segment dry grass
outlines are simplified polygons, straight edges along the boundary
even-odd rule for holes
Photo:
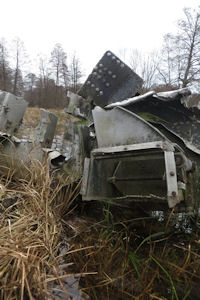
[[[0,222],[0,300],[31,299],[52,299],[52,293],[56,284],[65,295],[65,299],[70,299],[64,280],[73,274],[84,274],[80,281],[81,290],[95,300],[119,299],[198,299],[199,292],[200,266],[200,245],[198,232],[188,235],[184,232],[170,227],[170,218],[161,224],[153,218],[135,217],[132,211],[126,209],[112,208],[104,204],[95,204],[89,203],[80,211],[82,204],[74,210],[73,204],[78,193],[79,187],[63,186],[54,173],[50,172],[48,163],[44,164],[34,161],[32,165],[24,174],[14,171],[11,167],[2,169],[0,183],[1,203],[3,208],[4,203],[3,199],[9,196],[13,198],[16,194],[18,200],[8,207],[2,210]],[[67,238],[70,244],[70,248],[60,255],[61,242]],[[69,266],[61,270],[62,264]]]
[[[59,249],[61,240],[62,228],[61,221],[62,217],[68,213],[77,193],[78,189],[72,190],[69,186],[63,195],[63,186],[58,181],[56,184],[55,175],[49,172],[48,163],[42,165],[38,162],[34,162],[25,178],[18,178],[13,180],[11,171],[1,178],[1,186],[2,196],[1,201],[3,204],[3,196],[9,196],[20,195],[17,202],[3,211],[1,215],[0,224],[0,299],[52,299],[50,290],[52,283],[59,279],[59,267],[62,257],[59,257]],[[68,277],[69,273],[62,273],[62,277]]]
[[[39,123],[40,117],[40,108],[36,107],[28,107],[26,111],[24,116],[22,125],[20,127],[18,132],[17,133],[17,137],[22,137],[22,135],[29,136],[30,134],[37,125]],[[55,135],[59,135],[63,134],[66,128],[66,119],[68,116],[64,111],[63,109],[47,109],[47,111],[49,111],[55,114],[58,118],[58,120]]]

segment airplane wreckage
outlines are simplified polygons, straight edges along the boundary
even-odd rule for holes
[[[191,91],[187,88],[158,93],[151,91],[143,95],[139,95],[143,80],[116,56],[111,51],[107,51],[100,60],[77,93],[68,92],[69,102],[65,112],[74,116],[76,121],[72,121],[72,118],[66,118],[66,131],[64,135],[61,149],[51,149],[55,131],[57,119],[53,114],[41,109],[41,120],[29,140],[20,140],[13,136],[20,124],[27,106],[27,102],[21,98],[5,92],[0,92],[0,136],[2,153],[13,157],[24,164],[36,158],[42,160],[48,153],[52,168],[60,168],[64,172],[72,176],[74,181],[82,179],[81,195],[84,201],[101,200],[122,205],[126,203],[146,207],[151,210],[156,210],[176,207],[178,211],[196,212],[199,207],[199,185],[197,181],[199,176],[200,154],[200,111],[198,107],[188,108],[188,102],[191,96]]]

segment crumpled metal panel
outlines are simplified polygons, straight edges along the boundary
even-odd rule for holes
[[[69,103],[66,109],[65,108],[65,112],[73,115],[82,119],[90,120],[91,118],[91,112],[92,108],[91,107],[91,103],[85,99],[84,99],[80,96],[70,91],[69,90],[67,95],[69,99]]]
[[[0,130],[5,132],[11,134],[15,133],[18,129],[22,121],[25,112],[28,105],[28,102],[23,99],[22,97],[18,97],[10,93],[0,91]]]
[[[57,118],[55,115],[41,108],[41,117],[40,121],[33,134],[29,138],[25,139],[20,139],[8,133],[0,132],[0,142],[2,157],[4,157],[5,161],[10,159],[17,164],[23,166],[24,164],[28,165],[31,161],[36,160],[43,161],[47,157],[46,153],[51,152],[42,147],[51,147],[52,142],[56,128]],[[54,157],[50,157],[51,165],[59,166],[59,163],[64,160],[62,155],[54,152]]]
[[[61,168],[63,165],[65,161],[65,159],[66,157],[59,152],[59,151],[46,148],[42,148],[44,149],[42,150],[48,154],[49,162],[50,160],[50,165],[52,169]]]
[[[108,147],[115,146],[132,144],[136,144],[150,142],[161,140],[165,141],[167,138],[158,130],[151,125],[135,114],[121,107],[116,107],[110,111],[106,111],[100,107],[96,107],[93,111],[93,116],[95,128],[96,135],[98,144],[98,147]]]
[[[152,98],[151,97],[162,100],[162,101],[166,102],[175,101],[175,100],[179,102],[180,101],[186,108],[187,106],[187,97],[191,95],[191,91],[187,88],[183,88],[181,89],[165,92],[161,92],[157,93],[154,91],[150,91],[144,94],[130,98],[114,103],[112,103],[106,106],[105,109],[109,109],[113,108],[117,106],[125,107],[131,105],[133,105],[139,102],[141,102],[150,101],[148,100]]]
[[[50,163],[51,168],[53,169],[62,167],[65,161],[65,156],[60,153],[59,151],[53,150],[49,148],[42,148],[41,143],[39,142],[35,143],[31,140],[29,140],[19,139],[14,136],[0,132],[0,139],[1,153],[5,163],[8,160],[14,162],[20,166],[20,164],[23,168],[25,165],[29,165],[32,161],[37,160],[43,162],[47,157],[48,156]]]
[[[139,88],[142,86],[143,80],[115,55],[111,51],[107,51],[100,60],[91,73],[84,84],[78,92],[78,94],[84,98],[92,101],[93,99],[94,104],[103,107],[111,103],[119,101],[129,97],[133,97],[137,93]]]
[[[180,89],[175,91],[159,93],[152,92],[136,97],[119,102],[121,103],[112,104],[106,107],[108,109],[115,107],[116,105],[126,107],[126,109],[135,113],[141,117],[154,125],[159,124],[175,135],[183,141],[187,148],[199,154],[200,154],[200,112],[197,108],[196,110],[188,109],[186,102],[187,98],[191,93],[189,89],[185,88],[186,89]]]
[[[154,93],[154,97],[160,99],[164,101],[170,101],[179,100],[184,101],[184,97],[186,100],[186,97],[191,95],[191,91],[187,88],[180,88],[182,89],[175,90],[164,92],[162,92]]]
[[[40,109],[40,119],[39,123],[36,128],[35,128],[33,133],[31,136],[31,138],[35,144],[39,144],[38,143],[43,147],[45,147],[50,148],[52,144],[56,128],[57,122],[57,116],[52,113],[47,111],[44,109]]]

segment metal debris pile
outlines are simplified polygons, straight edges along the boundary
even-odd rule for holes
[[[192,92],[186,88],[168,92],[157,93],[153,91],[140,95],[143,80],[109,50],[103,56],[78,92],[78,95],[83,97],[82,101],[87,100],[92,105],[92,119],[94,127],[93,135],[95,139],[94,145],[85,159],[81,194],[84,200],[105,200],[110,202],[123,204],[128,203],[144,206],[151,210],[176,207],[180,210],[193,211],[199,207],[194,194],[194,187],[198,191],[194,177],[198,174],[200,147],[200,138],[199,131],[200,112],[198,108],[188,108],[188,103]]]
[[[22,122],[24,114],[28,105],[27,101],[26,101],[21,97],[17,97],[10,93],[2,91],[0,91],[0,134],[1,152],[4,156],[4,158],[12,159],[15,163],[19,165],[23,165],[28,164],[34,159],[41,161],[45,159],[47,152],[50,156],[50,160],[54,163],[54,159],[58,156],[54,151],[54,154],[51,148],[55,132],[57,121],[57,117],[53,114],[43,109],[40,110],[41,116],[38,126],[34,130],[27,139],[20,139],[14,136]]]
[[[190,90],[186,88],[168,92],[157,93],[153,91],[140,95],[143,80],[116,56],[111,51],[107,51],[95,67],[77,94],[68,92],[69,104],[65,111],[75,117],[66,119],[66,131],[63,136],[62,148],[58,152],[51,149],[57,121],[56,117],[51,113],[41,109],[41,120],[29,140],[19,140],[13,136],[20,124],[27,105],[25,100],[5,92],[0,92],[0,122],[2,153],[14,156],[16,159],[27,162],[34,158],[42,160],[47,152],[51,160],[52,167],[60,167],[66,175],[71,175],[74,182],[82,177],[82,186],[81,193],[84,201],[101,200],[123,204],[127,203],[145,206],[152,210],[175,207],[193,212],[199,206],[194,196],[194,184],[193,179],[198,172],[200,157],[200,112],[198,107],[188,108],[188,101],[191,96]]]

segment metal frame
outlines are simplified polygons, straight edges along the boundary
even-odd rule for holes
[[[176,169],[175,157],[174,153],[175,149],[174,145],[166,142],[160,141],[156,141],[158,142],[153,142],[138,144],[127,145],[96,149],[91,152],[91,159],[87,158],[85,160],[83,178],[81,193],[84,201],[96,200],[101,199],[101,195],[97,195],[93,200],[89,190],[90,171],[92,172],[93,165],[92,161],[94,160],[109,159],[110,153],[114,157],[120,155],[131,155],[131,153],[143,151],[148,150],[160,150],[164,153],[165,174],[167,193],[167,201],[169,208],[174,207],[179,202],[178,187]],[[130,195],[133,199],[134,195]],[[147,195],[148,197],[152,195]],[[101,180],[101,177],[98,178]]]

